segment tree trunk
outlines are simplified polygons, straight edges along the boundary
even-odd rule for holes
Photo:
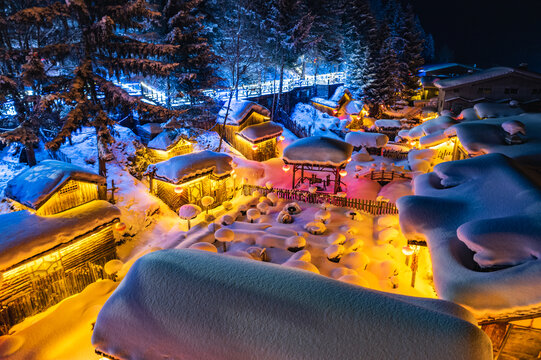
[[[283,56],[281,57],[280,66],[280,77],[278,93],[276,104],[276,111],[278,112],[280,109],[280,104],[282,91],[283,85],[284,65]]]
[[[34,166],[37,164],[33,144],[26,144],[25,147],[26,154],[27,158],[27,162],[29,166],[30,167]]]
[[[105,177],[107,176],[106,171],[106,163],[104,158],[105,154],[105,148],[104,150],[103,145],[101,142],[99,134],[99,130],[100,129],[96,128],[96,137],[98,152],[98,157],[99,175]]]

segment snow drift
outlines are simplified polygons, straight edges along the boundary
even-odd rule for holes
[[[124,280],[102,308],[95,326],[92,341],[97,349],[121,359],[276,359],[353,359],[361,356],[365,359],[492,359],[492,353],[489,338],[472,323],[473,319],[469,313],[458,305],[443,301],[394,295],[369,290],[323,277],[303,270],[286,269],[280,266],[193,250],[169,250],[148,254],[135,263]]]

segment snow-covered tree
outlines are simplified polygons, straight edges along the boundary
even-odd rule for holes
[[[401,39],[404,39],[404,51],[399,55],[399,59],[403,65],[404,69],[401,73],[402,93],[402,97],[406,99],[410,98],[415,94],[419,87],[419,78],[417,75],[417,69],[425,63],[422,55],[424,48],[422,35],[419,30],[420,24],[413,11],[412,5],[408,5],[404,13],[403,25],[400,32]]]

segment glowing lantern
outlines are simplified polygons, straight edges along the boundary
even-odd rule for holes
[[[256,151],[257,149],[258,151],[258,145],[254,144],[253,146],[252,144],[252,150]]]
[[[343,169],[344,170],[340,170],[339,174],[341,175],[339,176],[343,176],[342,177],[347,175],[347,171]]]
[[[231,174],[235,174],[235,170],[233,169],[231,172]]]
[[[290,166],[286,164],[286,166],[285,164],[282,168],[284,172],[288,172],[290,170]]]
[[[183,187],[181,186],[177,186],[174,188],[174,192],[177,194],[181,194],[183,191]]]
[[[121,222],[120,222],[115,225],[115,229],[120,232],[124,231],[126,228],[127,227],[125,223]]]
[[[281,134],[278,138],[279,141],[281,141],[285,140],[285,137],[282,135]]]
[[[409,256],[413,254],[414,253],[414,249],[412,247],[408,246],[404,246],[402,249],[403,254],[407,256]]]
[[[352,158],[348,158],[347,161],[347,163],[350,163],[352,160]]]

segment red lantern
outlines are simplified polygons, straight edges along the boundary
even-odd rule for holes
[[[254,144],[253,146],[252,144],[252,150],[256,151],[257,149],[258,151],[258,145]]]
[[[288,172],[290,170],[290,166],[286,164],[286,166],[285,164],[282,168],[284,172]]]
[[[181,194],[183,191],[183,187],[181,186],[177,186],[174,188],[174,192],[177,194]]]
[[[339,174],[341,175],[339,176],[343,176],[342,177],[347,175],[347,171],[343,169],[344,170],[340,170]]]
[[[125,223],[121,222],[120,222],[115,225],[115,229],[120,232],[124,231],[126,228],[127,227]]]

